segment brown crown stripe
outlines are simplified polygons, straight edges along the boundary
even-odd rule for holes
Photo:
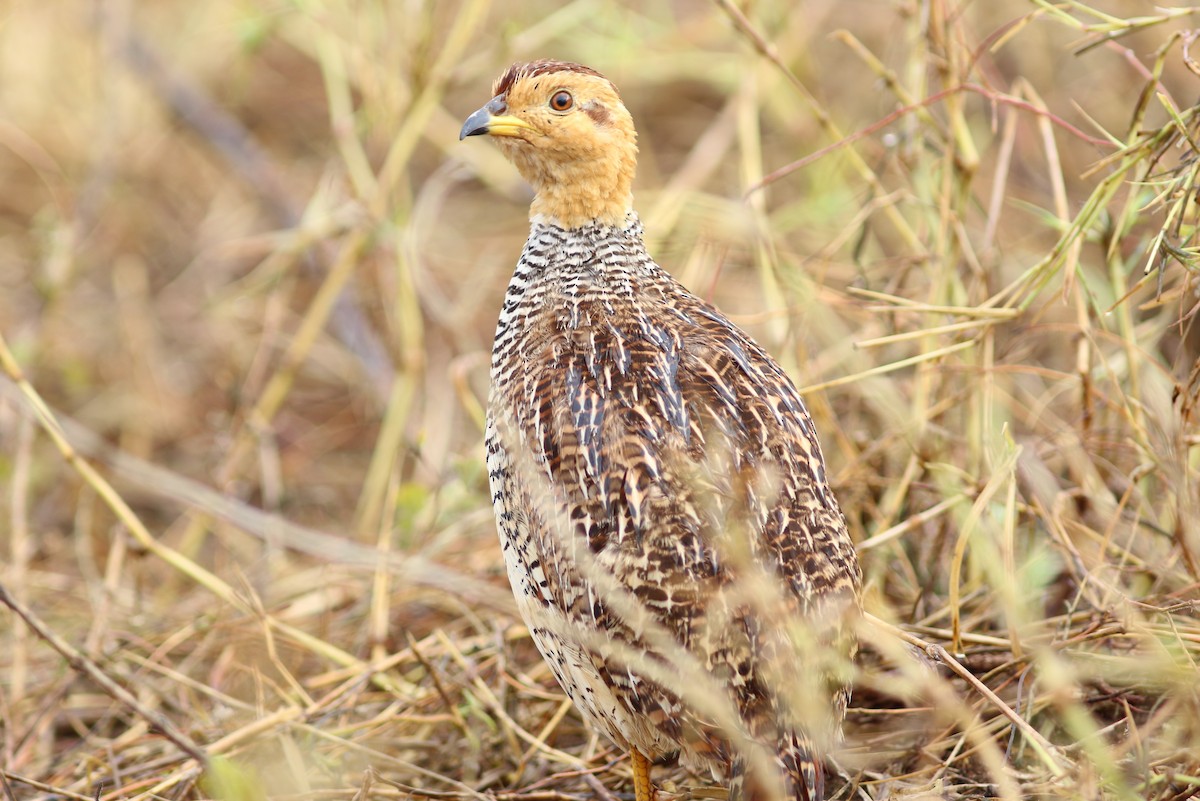
[[[516,81],[520,79],[555,73],[575,73],[589,75],[602,78],[608,80],[605,76],[593,69],[576,63],[563,61],[546,59],[525,63],[513,63],[496,81],[493,86],[493,96],[506,95]]]

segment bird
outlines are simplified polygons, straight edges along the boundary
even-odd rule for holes
[[[465,119],[459,138],[488,135],[533,189],[529,235],[504,295],[493,342],[485,433],[486,466],[505,566],[522,619],[555,678],[589,724],[629,753],[636,801],[656,799],[650,766],[674,760],[726,782],[732,801],[824,799],[824,758],[839,734],[847,703],[863,577],[844,515],[832,491],[813,421],[789,376],[763,348],[712,305],[687,289],[651,258],[631,199],[638,149],[634,123],[614,84],[596,70],[573,62],[545,59],[512,65],[492,84],[492,99]]]

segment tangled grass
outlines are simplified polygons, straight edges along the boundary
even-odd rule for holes
[[[499,299],[524,237],[528,191],[493,148],[458,146],[457,127],[508,62],[549,55],[589,63],[614,78],[640,127],[642,154],[637,200],[657,259],[753,333],[787,368],[808,399],[867,575],[867,625],[834,798],[1183,799],[1200,796],[1200,343],[1195,199],[1200,166],[1196,9],[1136,1],[704,2],[436,3],[40,3],[12,0],[0,17],[0,568],[0,785],[7,799],[462,797],[530,801],[628,797],[628,763],[577,719],[515,617],[492,525],[481,446],[487,355]],[[703,778],[662,767],[663,790],[684,798],[719,797]]]

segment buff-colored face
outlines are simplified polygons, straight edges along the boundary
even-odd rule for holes
[[[563,224],[576,225],[595,220],[614,224],[625,217],[630,205],[630,188],[636,164],[636,137],[631,118],[611,82],[591,69],[570,63],[545,61],[511,67],[494,85],[494,98],[466,120],[459,137],[489,134],[539,194],[533,210]]]

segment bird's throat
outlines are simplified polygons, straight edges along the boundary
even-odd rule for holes
[[[632,207],[632,195],[626,187],[623,192],[618,187],[605,186],[597,182],[589,192],[582,192],[577,188],[568,190],[556,185],[550,185],[539,190],[531,205],[530,212],[531,218],[538,218],[567,229],[578,228],[595,223],[614,226],[622,225]]]
[[[531,218],[539,218],[564,228],[576,228],[595,223],[617,226],[622,225],[632,206],[632,186],[635,169],[635,151],[624,158],[593,159],[581,160],[564,165],[524,164],[515,158],[518,168],[535,189],[536,195],[531,205]]]

